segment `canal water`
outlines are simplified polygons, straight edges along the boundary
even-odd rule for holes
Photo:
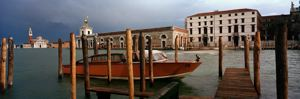
[[[70,99],[70,77],[66,76],[61,80],[57,80],[57,66],[58,62],[57,53],[57,49],[15,49],[15,61],[14,84],[13,88],[6,91],[5,95],[0,95],[0,99]],[[208,51],[179,51],[179,60],[186,61],[195,59],[195,54],[198,54],[201,58],[202,64],[191,74],[180,80],[175,80],[180,83],[180,95],[205,96],[214,96],[219,82],[218,75],[218,50],[210,50]],[[261,50],[261,88],[262,93],[261,98],[267,99],[276,98],[275,51],[273,50]],[[289,98],[294,99],[300,97],[300,50],[288,50],[289,90]],[[224,68],[229,67],[239,67],[243,68],[244,60],[244,55],[242,50],[224,50]],[[112,80],[112,84],[108,85],[105,80],[91,79],[91,86],[106,86],[126,89],[128,85],[127,81],[117,80]],[[84,82],[83,78],[77,78],[77,99],[84,99]],[[161,80],[156,80],[153,88],[148,88],[149,91],[155,91],[172,81],[171,79],[165,79]],[[69,63],[69,49],[63,49],[63,63],[65,64]],[[250,51],[251,58],[250,65],[251,76],[253,81],[253,52]],[[167,53],[169,60],[174,60],[174,51],[164,51]],[[77,50],[77,60],[82,57],[81,50]],[[126,98],[126,96],[113,95],[112,98]],[[137,91],[139,87],[138,82],[136,80],[135,85]],[[95,99],[96,95],[92,93],[90,98]],[[125,52],[121,50],[114,50],[111,52]],[[107,51],[100,50],[99,53],[104,53]],[[91,55],[93,51],[90,49],[89,54]]]

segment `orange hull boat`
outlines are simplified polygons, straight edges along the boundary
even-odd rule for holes
[[[202,62],[176,62],[178,63],[172,62],[156,62],[154,63],[153,64],[153,69],[154,79],[163,78],[180,78],[185,76],[185,75],[190,73],[194,71],[201,63]],[[90,76],[97,78],[106,78],[107,76],[107,64],[104,62],[93,62],[89,63]],[[121,63],[113,62],[111,67],[112,71],[111,70],[112,79],[127,79],[128,77],[128,68],[126,63]],[[139,68],[140,69],[139,63],[133,63],[134,77],[135,79],[139,79],[140,72]],[[82,63],[77,63],[76,72],[79,75],[83,75],[84,73],[84,67]],[[63,69],[64,74],[70,74],[70,65],[65,65],[64,64]],[[149,66],[150,65],[146,64],[145,69],[145,74],[147,80],[149,77]]]

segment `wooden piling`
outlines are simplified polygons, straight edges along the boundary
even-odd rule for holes
[[[127,48],[125,49],[127,49],[126,53],[127,51],[127,56],[128,70],[128,74],[129,76],[128,75],[129,89],[129,99],[134,99],[134,81],[133,76],[134,78],[133,74],[133,70],[132,55],[132,42],[131,29],[126,29],[126,42]]]
[[[8,86],[10,89],[13,85],[13,79],[14,65],[14,43],[13,38],[9,38],[9,42],[8,40],[9,44],[8,49]]]
[[[151,37],[148,38],[149,46],[148,44],[149,48],[148,46],[149,50],[148,48],[149,52],[149,55],[148,53],[149,59],[149,71],[150,83],[152,87],[154,84],[154,80],[153,75],[154,77],[153,70],[153,59],[152,50],[153,50],[152,46],[152,42]]]
[[[71,61],[70,59],[71,65],[71,99],[76,99],[76,46],[75,39],[75,35],[76,34],[72,33],[70,35],[70,43],[71,47],[70,45]]]
[[[94,37],[93,44],[94,55],[97,55],[98,53],[98,45],[97,47],[98,43],[97,45],[97,39],[98,38]],[[97,60],[97,59],[98,58],[94,59]]]
[[[146,91],[146,87],[145,76],[145,43],[144,36],[142,32],[140,32],[139,35],[139,50],[140,54],[139,52],[140,60],[140,91],[142,92]]]
[[[107,76],[108,78],[107,77],[108,84],[111,83],[111,48],[110,39],[108,39],[107,42]]]
[[[244,41],[244,54],[245,66],[245,70],[246,68],[249,72],[249,43],[248,36],[243,37],[245,38]]]
[[[260,36],[260,32],[258,32],[260,31],[256,32],[255,38],[254,49],[254,55],[253,53],[254,57],[254,86],[259,96],[261,94],[260,83],[260,55],[261,43],[260,45],[261,41]]]
[[[134,35],[133,38],[132,42],[133,40],[133,51],[136,52],[138,51],[138,39],[137,35]]]
[[[222,65],[223,61],[223,47],[222,40],[222,36],[220,36],[219,39],[219,78],[222,78],[223,72],[223,63]]]
[[[89,93],[90,83],[89,71],[89,67],[88,52],[88,46],[87,37],[86,35],[82,35],[81,39],[82,43],[83,62],[84,68],[84,73],[85,83],[84,81],[85,87],[85,95],[86,97],[90,97],[90,91]]]
[[[1,49],[2,47],[1,54],[1,80],[0,84],[2,85],[0,85],[2,93],[4,93],[6,89],[6,67],[7,53],[7,49],[6,38],[2,38],[2,44]]]
[[[287,28],[287,24],[284,24],[283,29],[283,31],[279,32],[278,32],[275,43],[276,45],[275,44],[276,65],[276,85],[277,95],[277,99],[288,99],[288,69],[287,52],[287,33],[288,29]]]
[[[62,79],[63,75],[63,71],[62,68],[63,70],[62,65],[63,67],[62,62],[62,41],[59,37],[58,42],[58,78],[61,79]]]
[[[175,38],[175,62],[178,62],[178,41],[179,37],[177,35]]]

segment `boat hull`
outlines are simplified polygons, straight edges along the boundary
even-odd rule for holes
[[[190,73],[194,71],[201,63],[202,62],[176,62],[178,63],[172,62],[156,62],[154,63],[153,64],[153,69],[154,79],[163,78],[181,78]],[[100,78],[107,78],[107,64],[104,62],[91,62],[93,63],[89,63],[89,67],[90,75],[91,77]],[[112,79],[128,79],[128,67],[126,63],[112,63],[111,71]],[[139,63],[133,63],[133,69],[134,77],[135,79],[139,79],[140,75],[140,68]],[[84,68],[83,64],[78,63],[76,67],[76,74],[79,75],[84,75]],[[70,74],[70,65],[65,65],[64,64],[63,69],[64,74]],[[145,69],[145,75],[146,79],[149,79],[149,66],[150,65],[146,64]]]

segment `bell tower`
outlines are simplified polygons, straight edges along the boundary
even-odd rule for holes
[[[28,33],[28,43],[33,44],[32,37],[33,33],[32,32],[31,26],[29,26]]]
[[[84,19],[83,24],[80,29],[80,36],[84,35],[83,34],[88,36],[93,35],[93,31],[92,30],[93,28],[89,26],[88,21],[88,17],[87,15]]]

